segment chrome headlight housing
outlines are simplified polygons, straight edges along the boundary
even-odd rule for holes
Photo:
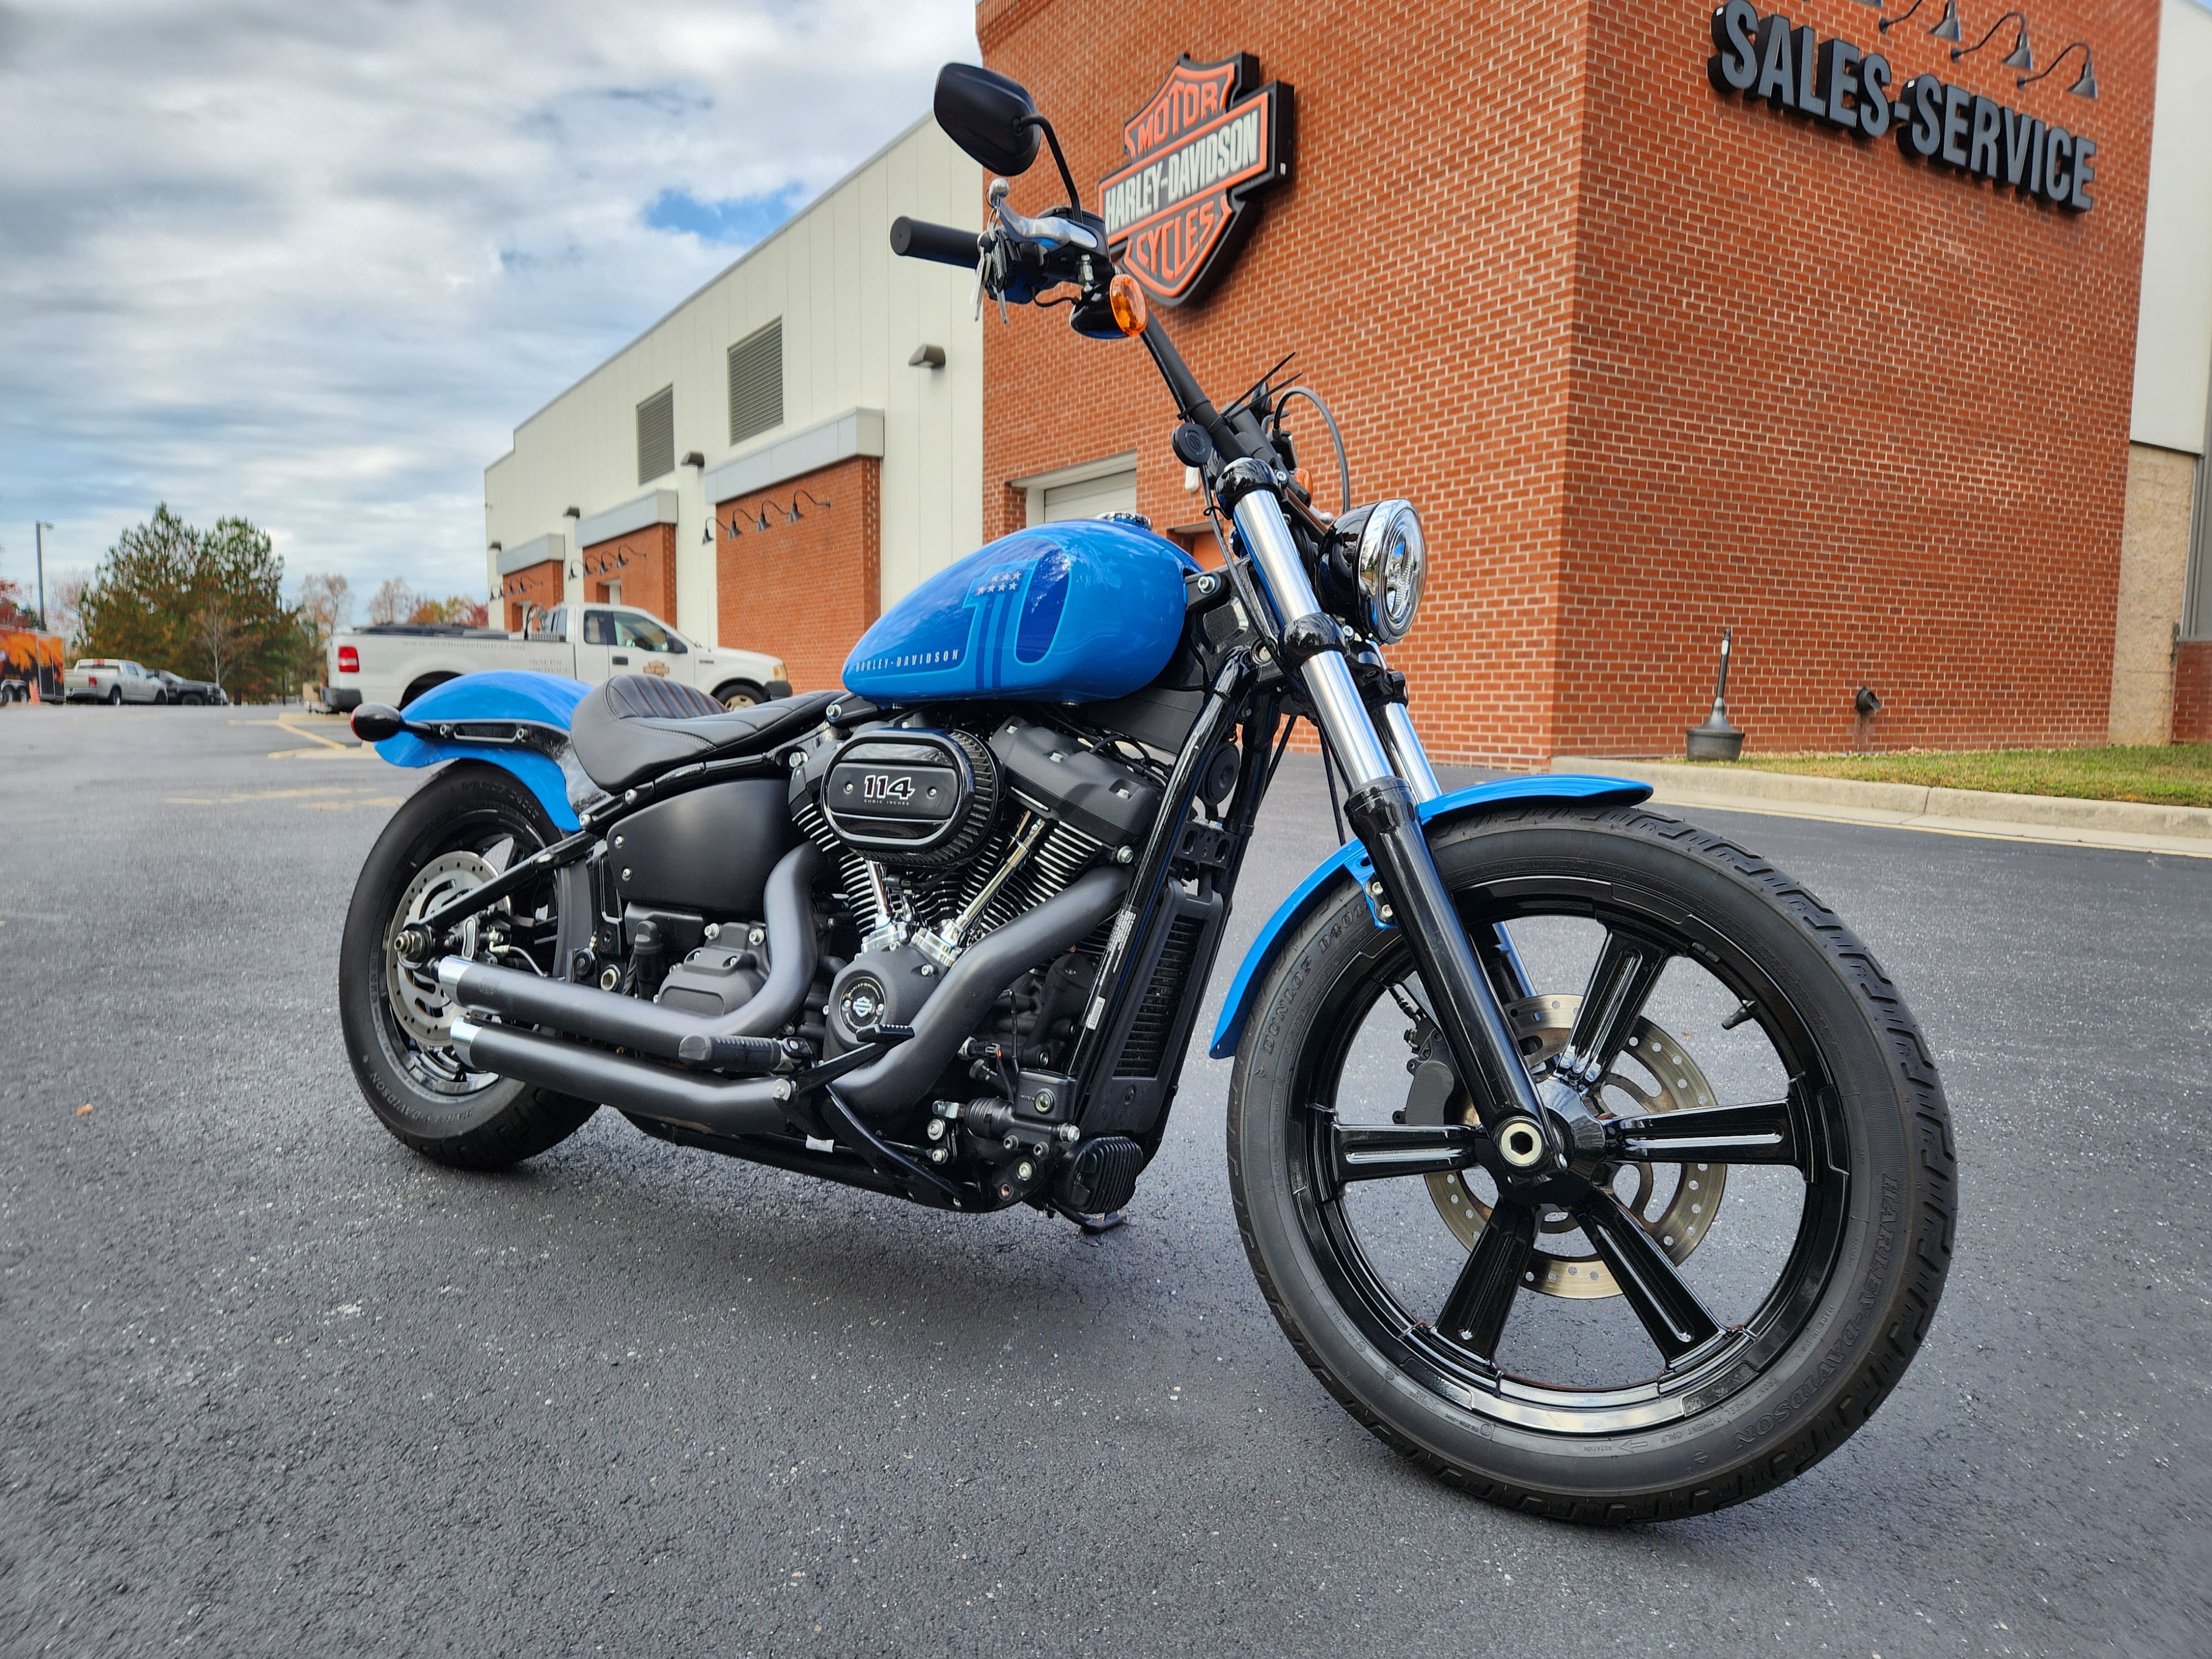
[[[1410,501],[1393,498],[1368,509],[1356,549],[1356,571],[1368,630],[1382,644],[1396,643],[1408,633],[1417,613],[1425,580],[1425,539],[1418,514]]]

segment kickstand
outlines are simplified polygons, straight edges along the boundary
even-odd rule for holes
[[[1078,1225],[1086,1236],[1099,1236],[1114,1231],[1125,1224],[1126,1216],[1119,1210],[1100,1213],[1085,1213],[1054,1200],[1052,1206],[1055,1211]]]

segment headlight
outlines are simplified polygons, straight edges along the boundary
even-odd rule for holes
[[[1425,575],[1425,543],[1419,516],[1410,501],[1389,499],[1369,509],[1357,549],[1357,573],[1370,630],[1382,644],[1396,643],[1410,630],[1420,602]]]

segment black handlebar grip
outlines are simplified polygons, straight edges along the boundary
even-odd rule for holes
[[[929,260],[973,270],[979,259],[978,237],[975,233],[901,216],[894,221],[890,232],[890,248],[896,256]]]

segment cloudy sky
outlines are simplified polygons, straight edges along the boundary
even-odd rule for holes
[[[975,58],[971,0],[0,0],[0,574],[30,585],[33,520],[49,520],[47,575],[88,572],[118,532],[165,501],[193,523],[240,513],[272,532],[293,582],[309,571],[346,574],[360,602],[387,575],[432,594],[483,592],[482,469],[510,446],[512,428],[917,117],[941,61]]]

